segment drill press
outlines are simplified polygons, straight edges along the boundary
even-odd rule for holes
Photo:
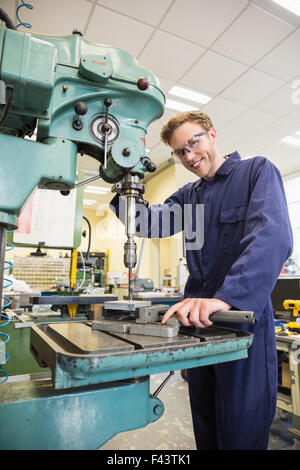
[[[66,196],[76,186],[90,182],[92,178],[82,182],[76,182],[76,163],[78,154],[85,154],[99,161],[99,175],[93,179],[101,178],[112,185],[123,180],[121,193],[127,197],[128,217],[127,230],[128,240],[125,246],[125,266],[131,271],[135,264],[134,226],[133,222],[135,199],[144,190],[140,182],[146,172],[155,170],[155,166],[147,155],[145,149],[145,137],[149,124],[163,114],[165,98],[154,75],[140,66],[130,54],[120,49],[89,43],[76,29],[71,36],[55,37],[23,33],[6,27],[3,23],[0,29],[0,82],[3,90],[0,108],[0,173],[1,187],[0,212],[1,240],[6,238],[6,229],[16,229],[18,225],[18,215],[35,187],[52,190],[59,190]],[[37,135],[36,142],[27,139],[36,129]],[[1,260],[4,255],[1,242]]]

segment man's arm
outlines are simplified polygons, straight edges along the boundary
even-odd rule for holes
[[[285,260],[292,254],[293,240],[292,233],[282,180],[278,169],[266,159],[261,168],[251,195],[247,213],[244,235],[240,242],[241,254],[231,268],[222,285],[215,294],[215,297],[230,304],[240,310],[254,310],[257,322],[264,309],[280,273]]]
[[[136,236],[144,238],[164,238],[169,237],[183,230],[183,223],[184,219],[183,212],[183,200],[184,194],[183,187],[165,200],[163,204],[157,204],[147,207],[141,203],[136,203]],[[112,200],[109,207],[121,221],[125,225],[126,209],[125,199],[117,195]]]
[[[164,316],[161,322],[165,323],[170,316],[177,312],[179,319],[184,326],[193,325],[197,327],[210,325],[209,315],[215,311],[223,309],[227,310],[232,307],[236,309],[254,311],[257,322],[258,321],[272,291],[285,261],[291,255],[293,242],[291,229],[285,195],[280,174],[276,167],[268,161],[264,160],[258,172],[248,207],[245,225],[244,235],[240,242],[241,254],[233,265],[226,276],[223,284],[215,294],[213,299],[187,299],[171,307]]]

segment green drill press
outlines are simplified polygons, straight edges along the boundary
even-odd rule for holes
[[[164,113],[164,96],[154,75],[140,66],[130,54],[120,49],[93,44],[85,40],[79,31],[75,30],[72,35],[64,37],[52,37],[23,33],[6,27],[3,22],[0,31],[0,78],[1,82],[0,131],[0,174],[1,182],[0,213],[1,241],[6,235],[6,229],[17,229],[19,212],[35,188],[58,190],[67,195],[72,188],[90,181],[76,183],[76,163],[78,153],[89,155],[99,162],[99,177],[112,184],[126,180],[124,191],[128,204],[128,214],[135,214],[135,199],[144,191],[140,181],[146,171],[155,171],[155,166],[145,152],[145,137],[149,124]],[[133,234],[129,226],[128,240],[125,249],[125,263],[131,270],[136,259]],[[25,136],[31,136],[36,129],[37,141],[28,140]]]

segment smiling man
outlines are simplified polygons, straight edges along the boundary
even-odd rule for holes
[[[253,344],[248,352],[248,358],[227,363],[190,369],[187,374],[195,438],[198,450],[217,449],[224,450],[267,449],[270,426],[275,415],[277,392],[277,358],[274,327],[273,312],[270,296],[284,262],[290,256],[292,249],[292,235],[282,181],[278,169],[264,157],[259,156],[242,160],[238,152],[223,156],[217,148],[217,133],[209,116],[199,110],[178,114],[169,120],[162,129],[161,140],[170,147],[183,166],[199,177],[196,181],[185,185],[167,199],[164,203],[146,208],[143,217],[150,220],[159,212],[164,213],[174,206],[180,206],[185,214],[186,208],[204,206],[204,227],[195,227],[204,232],[204,242],[196,248],[186,245],[186,256],[189,274],[184,293],[184,300],[171,307],[164,315],[162,324],[175,313],[184,326],[206,327],[212,324],[209,318],[214,311],[227,309],[254,311],[255,325],[227,324],[223,326],[250,331],[254,334]],[[193,217],[185,219],[183,230],[186,241],[186,232],[194,222]],[[118,206],[119,201],[117,196],[112,202],[114,207]]]

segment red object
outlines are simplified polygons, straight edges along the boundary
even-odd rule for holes
[[[138,87],[141,91],[145,91],[149,86],[149,82],[147,78],[143,77],[144,78],[141,78],[137,81],[137,85]]]
[[[30,234],[31,230],[32,210],[33,206],[33,196],[31,196],[24,208],[22,210],[18,219],[18,229],[15,230],[16,233]]]

